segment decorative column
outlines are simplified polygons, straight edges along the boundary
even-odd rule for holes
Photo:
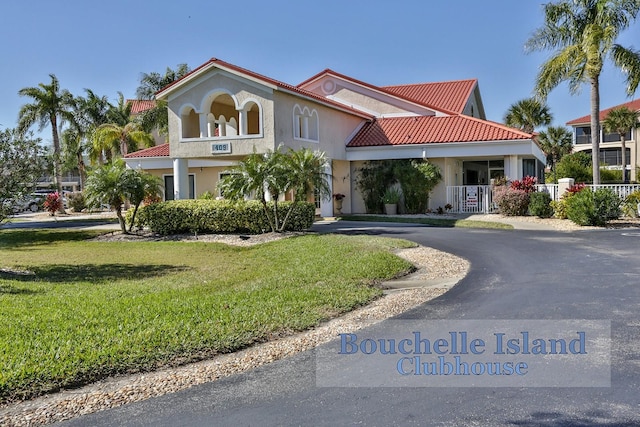
[[[208,130],[208,113],[204,112],[205,113],[198,113],[199,117],[199,132],[200,138],[204,138],[208,136],[207,132]]]
[[[188,199],[189,197],[188,163],[188,159],[184,158],[173,159],[174,195],[174,200]]]
[[[334,209],[333,205],[334,201],[333,196],[333,174],[332,159],[327,159],[327,165],[325,169],[325,172],[329,177],[328,181],[329,185],[330,196],[328,200],[326,199],[321,199],[320,204],[320,212],[322,217],[334,217]]]

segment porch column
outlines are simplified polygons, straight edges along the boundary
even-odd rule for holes
[[[174,200],[189,199],[189,191],[188,168],[188,159],[182,158],[173,159],[173,166],[174,188]]]
[[[202,138],[208,137],[208,113],[204,112],[205,113],[199,113],[199,137]]]
[[[328,159],[326,169],[325,167],[325,172],[330,178],[328,179],[329,189],[330,196],[328,200],[326,199],[321,199],[320,204],[320,212],[322,217],[334,217],[334,208],[333,206],[334,200],[332,196],[333,194],[333,174],[332,159]]]
[[[247,118],[247,111],[244,109],[239,111],[239,112],[238,135],[243,136],[248,134]]]
[[[518,160],[519,160],[517,155],[509,155],[504,157],[504,168],[505,176],[510,180],[522,179],[521,172],[519,169]]]

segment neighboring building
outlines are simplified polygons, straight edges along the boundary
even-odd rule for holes
[[[601,125],[600,136],[600,164],[610,169],[622,170],[620,135],[616,133],[605,133]],[[573,136],[574,152],[579,151],[583,151],[591,154],[592,150],[591,145],[591,138],[590,115],[587,115],[567,122],[567,126],[572,126],[573,130]],[[638,149],[638,129],[634,129],[627,133],[625,143],[627,155],[626,158],[627,163],[626,167],[630,172],[630,181],[638,181],[637,169],[640,164],[640,153]],[[640,114],[640,100],[635,100],[600,111],[600,120],[601,124],[607,116],[610,111],[617,108],[625,107]]]
[[[545,156],[530,134],[486,120],[477,80],[470,80],[377,87],[327,69],[296,86],[278,81],[214,58],[159,92],[156,97],[169,102],[169,143],[126,155],[125,160],[130,167],[144,169],[164,178],[166,199],[193,198],[206,191],[215,192],[217,183],[231,165],[254,151],[265,152],[281,145],[295,149],[305,147],[324,152],[329,159],[333,193],[345,193],[342,213],[365,213],[364,202],[356,187],[357,172],[367,160],[396,159],[426,159],[440,167],[444,179],[431,194],[430,207],[434,209],[447,204],[447,186],[489,184],[492,178],[502,176],[517,179],[530,175],[543,179]],[[319,203],[322,216],[334,215],[333,200],[323,200]]]

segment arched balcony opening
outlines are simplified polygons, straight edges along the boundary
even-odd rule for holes
[[[199,120],[199,116],[192,107],[188,107],[190,108],[185,109],[181,115],[182,129],[182,138],[200,138]]]
[[[260,114],[260,109],[257,103],[250,101],[244,106],[243,112],[246,116],[246,128],[244,134],[249,135],[258,135],[261,133]]]
[[[211,133],[211,125],[209,128],[209,137],[216,137],[233,136],[238,135],[238,124],[240,117],[239,111],[236,108],[235,100],[229,95],[224,93],[218,95],[214,98],[209,111],[210,116],[213,120],[209,119],[209,123],[214,122],[217,130]]]

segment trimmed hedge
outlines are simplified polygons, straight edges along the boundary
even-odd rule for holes
[[[200,199],[196,200],[179,200],[151,204],[140,208],[136,216],[136,227],[148,227],[151,231],[163,235],[186,233],[236,233],[259,234],[271,231],[262,204],[258,201],[251,201],[235,202],[227,200],[215,200]],[[315,204],[306,202],[297,202],[288,220],[285,231],[301,231],[309,229],[313,223],[315,215]],[[282,221],[293,202],[278,202],[278,211]],[[271,215],[273,212],[273,204],[271,201],[268,205]]]

